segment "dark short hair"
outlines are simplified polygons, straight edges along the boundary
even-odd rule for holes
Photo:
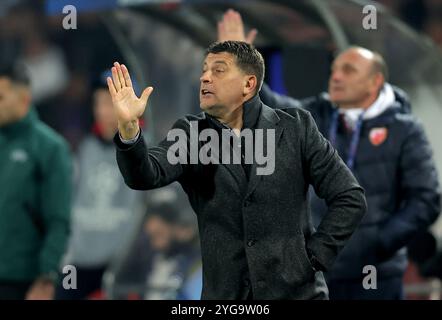
[[[0,77],[5,77],[9,79],[12,83],[22,85],[29,86],[30,84],[30,78],[26,67],[21,63],[16,63],[14,64],[10,64],[0,65]]]
[[[251,74],[256,76],[258,84],[257,93],[260,89],[264,80],[265,71],[265,67],[264,60],[260,52],[252,45],[245,42],[239,41],[225,41],[223,42],[216,42],[212,44],[207,48],[206,52],[206,56],[210,53],[215,54],[225,52],[232,54],[236,58],[236,62],[240,70],[241,70],[247,74]]]

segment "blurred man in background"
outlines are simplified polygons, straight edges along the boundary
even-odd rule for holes
[[[388,84],[388,71],[384,59],[378,54],[360,47],[352,47],[339,54],[332,64],[328,92],[300,101],[273,93],[265,83],[260,94],[262,101],[270,106],[279,108],[298,107],[308,110],[315,120],[321,133],[330,140],[366,191],[368,211],[360,225],[327,274],[331,299],[399,299],[404,298],[402,280],[407,264],[406,246],[414,235],[430,226],[438,217],[440,210],[440,189],[431,147],[421,124],[410,114],[411,108],[407,97],[403,91]],[[246,36],[240,14],[230,9],[218,25],[218,40],[247,40],[251,43],[256,35],[255,29]],[[367,275],[363,268],[369,265],[376,266],[377,289],[367,289],[363,287],[363,278]],[[327,211],[324,202],[314,195],[312,203],[317,225]]]
[[[181,203],[177,201],[165,201],[152,204],[149,208],[149,212],[144,225],[144,231],[148,237],[151,247],[155,253],[152,258],[152,264],[146,279],[146,283],[144,299],[151,300],[175,299],[182,300],[199,300],[202,288],[202,274],[201,257],[197,224],[195,214],[190,209],[188,203]]]
[[[57,289],[56,299],[84,299],[94,293],[98,293],[102,285],[102,277],[111,262],[126,248],[142,218],[144,211],[142,193],[131,190],[126,186],[119,172],[115,158],[115,150],[112,140],[117,130],[117,121],[113,110],[112,99],[107,89],[106,78],[107,74],[103,73],[93,84],[93,113],[95,121],[92,133],[88,135],[80,145],[76,159],[77,168],[75,186],[75,194],[72,212],[72,230],[67,253],[64,262],[75,266],[77,271],[77,290],[65,289],[61,286]]]
[[[202,274],[201,257],[197,225],[195,214],[189,204],[185,193],[179,189],[177,183],[151,192],[147,196],[147,208],[144,219],[139,225],[137,234],[123,255],[113,263],[104,276],[104,286],[106,298],[110,299],[147,300],[170,299],[187,300],[195,300],[200,298],[202,286]]]
[[[39,120],[35,111],[31,105],[30,81],[23,66],[9,64],[0,68],[0,250],[0,299],[52,299],[61,257],[64,252],[69,230],[70,199],[71,193],[71,161],[69,149],[64,139]]]

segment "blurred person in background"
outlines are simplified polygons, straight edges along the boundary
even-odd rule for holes
[[[0,23],[0,27],[5,30],[2,35],[7,38],[14,38],[18,40],[20,44],[20,50],[15,57],[17,59],[27,67],[28,73],[31,80],[31,90],[33,97],[33,103],[38,106],[46,100],[62,92],[68,83],[69,79],[69,71],[66,61],[65,54],[58,45],[50,39],[43,10],[42,2],[34,1],[16,1],[9,4],[2,3],[0,7],[4,5],[5,15]]]
[[[35,110],[32,106],[32,98],[29,77],[24,66],[10,63],[0,68],[0,239],[0,299],[53,299],[54,291],[61,257],[64,252],[69,233],[69,220],[72,183],[71,174],[71,158],[68,145],[63,138],[39,120]]]
[[[176,201],[169,201],[152,204],[149,208],[144,226],[144,230],[149,240],[150,245],[154,252],[151,263],[151,267],[147,275],[144,299],[149,300],[162,300],[166,299],[191,300],[199,300],[202,288],[202,274],[201,257],[196,219],[195,214],[191,211],[186,209],[189,205],[180,203]]]
[[[67,252],[63,263],[75,266],[77,271],[77,290],[65,289],[60,285],[57,289],[56,299],[85,299],[94,293],[98,293],[102,286],[102,277],[109,265],[120,252],[125,249],[142,218],[143,208],[143,193],[131,190],[126,186],[119,172],[115,158],[115,150],[112,140],[114,135],[117,131],[117,121],[114,112],[111,97],[107,89],[106,79],[107,73],[102,73],[93,84],[93,111],[95,122],[92,132],[86,137],[80,145],[76,157],[76,166],[75,193],[72,212],[71,235]]]
[[[378,54],[360,47],[351,47],[338,55],[332,63],[328,92],[301,101],[274,93],[265,83],[260,93],[262,101],[270,106],[281,108],[295,107],[307,109],[315,120],[321,133],[330,140],[366,191],[368,211],[360,225],[327,274],[331,299],[404,299],[402,279],[407,266],[406,246],[413,236],[426,229],[436,220],[440,211],[440,189],[432,151],[421,123],[412,115],[409,100],[404,92],[388,83],[388,71],[384,59]],[[257,31],[252,29],[246,37],[243,23],[238,12],[229,9],[218,24],[218,41],[239,40],[252,42]],[[375,266],[377,271],[377,290],[367,290],[363,288],[364,267],[370,265]],[[316,224],[325,216],[326,205],[314,195],[311,202]]]

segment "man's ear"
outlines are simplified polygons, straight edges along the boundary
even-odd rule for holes
[[[258,84],[257,81],[257,77],[254,75],[247,75],[245,78],[244,86],[243,91],[244,96],[248,95],[248,94],[256,92]]]
[[[374,85],[377,90],[381,90],[383,86],[384,82],[385,84],[385,79],[382,73],[379,72],[374,75],[373,80]]]
[[[24,107],[28,107],[31,105],[32,99],[31,91],[29,87],[25,86],[18,86],[16,90],[18,90],[20,104]]]

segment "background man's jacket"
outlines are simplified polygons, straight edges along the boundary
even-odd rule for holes
[[[260,108],[259,120],[254,128],[275,130],[276,141],[275,156],[275,172],[270,175],[256,175],[256,164],[252,165],[250,180],[248,180],[241,164],[197,165],[171,165],[167,159],[167,149],[175,142],[164,140],[157,147],[147,148],[141,137],[133,145],[124,145],[117,134],[114,140],[117,146],[117,160],[128,187],[138,189],[150,189],[160,187],[177,180],[185,190],[198,217],[203,263],[203,299],[245,299],[251,285],[254,299],[303,299],[326,298],[327,290],[322,273],[313,270],[309,254],[326,270],[331,266],[339,250],[346,242],[364,215],[366,207],[363,190],[329,143],[322,137],[309,113],[299,109],[290,110],[291,114],[278,110],[274,110],[265,105],[256,96],[244,104],[245,115],[250,108]],[[307,195],[309,183],[313,185],[318,194],[327,200],[330,210],[315,233],[311,220]],[[182,128],[189,137],[190,121],[198,121],[199,130],[213,126],[212,119],[203,113],[197,116],[188,116],[175,122],[174,128]]]
[[[402,275],[407,267],[406,245],[418,231],[424,230],[437,218],[440,211],[440,192],[437,174],[432,155],[432,151],[421,124],[410,113],[411,108],[408,99],[403,91],[394,87],[395,102],[381,114],[363,122],[359,145],[357,151],[353,173],[365,191],[368,206],[368,210],[359,227],[337,259],[333,267],[327,275],[332,279],[355,279],[363,277],[363,267],[367,265],[376,265],[378,278],[385,278]],[[274,93],[265,85],[260,94],[265,103],[279,108],[300,107],[310,111],[320,131],[327,137],[330,128],[332,113],[335,108],[325,94],[300,101]],[[339,121],[336,140],[336,149],[343,159],[347,158],[351,135],[345,128],[343,121]],[[319,218],[324,215],[324,205],[314,197],[312,204],[314,215]],[[377,144],[374,133],[379,129],[386,134],[384,142]]]

